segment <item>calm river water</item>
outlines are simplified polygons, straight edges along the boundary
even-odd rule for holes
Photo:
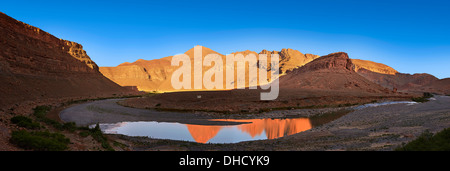
[[[167,122],[144,121],[132,122],[106,123],[99,123],[100,128],[104,133],[111,134],[121,134],[129,136],[144,136],[152,138],[189,141],[201,143],[235,143],[243,141],[248,141],[269,139],[273,139],[302,132],[310,129],[314,127],[319,126],[332,121],[341,117],[349,112],[338,112],[336,113],[328,113],[317,117],[305,118],[292,118],[272,119],[268,118],[264,119],[215,119],[212,121],[243,122],[243,124],[233,125],[202,125],[186,124]],[[403,102],[387,102],[367,104],[355,107],[353,109],[357,110],[362,108],[393,104],[400,104],[405,103],[409,105],[415,104],[415,102],[401,101]],[[96,125],[91,125],[92,127]]]

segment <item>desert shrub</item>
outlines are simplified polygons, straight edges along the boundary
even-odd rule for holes
[[[21,131],[13,131],[11,135],[10,142],[17,145],[22,148],[30,150],[45,151],[62,151],[68,149],[68,145],[71,141],[62,134],[58,133],[51,133],[47,131],[40,131],[30,132],[23,130],[19,130]]]
[[[434,96],[432,93],[425,92],[422,97],[413,98],[410,100],[417,102],[424,103],[422,102],[426,102],[430,101],[428,99]]]
[[[450,151],[450,128],[447,128],[442,131],[437,133],[434,135],[430,132],[428,130],[424,132],[416,139],[394,150],[401,151]]]
[[[84,127],[77,127],[77,129],[81,131],[79,134],[80,136],[85,137],[89,136],[89,135],[98,142],[101,143],[102,147],[107,150],[110,151],[114,151],[114,150],[110,144],[109,145],[107,137],[103,134],[103,133],[100,128],[98,122],[94,128]]]
[[[16,116],[12,118],[11,117],[11,122],[17,125],[18,126],[30,129],[37,129],[41,127],[39,123],[35,122],[30,118],[25,116]]]
[[[96,140],[101,143],[102,147],[107,150],[110,151],[114,151],[114,150],[108,142],[106,137],[103,134],[103,133],[100,128],[98,122],[95,127],[92,129],[90,129],[90,135]]]

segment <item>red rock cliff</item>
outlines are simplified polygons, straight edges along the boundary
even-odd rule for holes
[[[97,65],[90,58],[83,49],[81,45],[77,43],[60,39],[40,29],[16,20],[0,12],[0,94],[2,95],[0,99],[0,109],[4,108],[13,110],[19,108],[24,108],[22,104],[26,103],[31,104],[42,104],[73,99],[103,97],[128,93],[129,91],[109,80],[100,73]]]

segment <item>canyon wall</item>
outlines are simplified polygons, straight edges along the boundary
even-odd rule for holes
[[[7,111],[15,113],[26,105],[32,106],[42,104],[57,103],[77,99],[105,97],[135,93],[122,87],[105,77],[99,72],[99,68],[95,62],[90,59],[86,52],[80,44],[58,38],[38,28],[16,20],[0,12],[0,92],[1,96],[0,101],[0,107],[2,111]]]

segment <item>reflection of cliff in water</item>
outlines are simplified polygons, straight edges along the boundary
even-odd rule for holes
[[[215,137],[220,130],[224,126],[212,126],[196,125],[192,125],[186,124],[187,127],[191,135],[196,142],[201,143],[207,143],[211,138]]]
[[[291,119],[248,119],[244,120],[228,119],[215,119],[214,121],[240,122],[250,122],[247,124],[243,124],[235,126],[241,131],[248,134],[252,137],[254,137],[265,133],[267,139],[272,139],[281,137],[301,132],[312,128],[312,127],[308,118],[293,118]],[[201,143],[205,143],[217,135],[218,132],[223,128],[232,126],[214,126],[192,125],[187,125],[188,130],[195,141]]]
[[[310,129],[324,124],[332,121],[350,112],[348,111],[339,111],[337,112],[332,112],[309,118],[296,118],[274,119],[214,119],[213,121],[240,122],[248,122],[248,124],[243,124],[235,126],[241,131],[248,134],[253,138],[260,135],[264,133],[268,139],[273,139],[302,132]],[[202,125],[192,125],[186,124],[187,127],[191,135],[196,142],[203,143],[207,143],[211,139],[216,136],[221,129],[227,127],[234,127],[232,126],[218,126],[210,125],[206,126]]]

